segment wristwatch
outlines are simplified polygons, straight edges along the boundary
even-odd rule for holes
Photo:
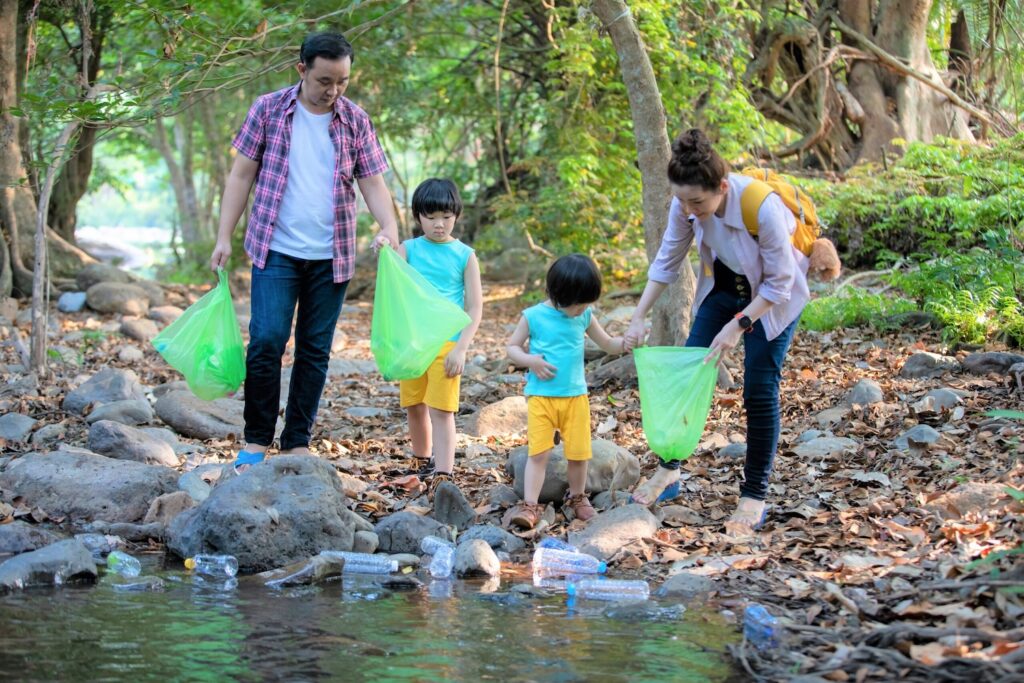
[[[741,312],[735,315],[734,318],[738,321],[738,325],[747,333],[750,333],[753,329],[754,324],[750,317]]]

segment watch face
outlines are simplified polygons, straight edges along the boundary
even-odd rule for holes
[[[741,328],[749,331],[754,326],[749,316],[745,316],[738,317],[738,322]]]

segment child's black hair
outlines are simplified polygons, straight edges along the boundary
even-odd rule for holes
[[[546,282],[547,294],[551,302],[560,309],[579,304],[591,304],[600,298],[602,287],[601,275],[594,261],[584,254],[570,254],[558,258],[547,271]]]
[[[456,185],[449,179],[431,178],[424,181],[415,189],[412,199],[412,210],[414,221],[418,224],[420,216],[436,212],[451,212],[458,218],[463,210],[463,204]]]

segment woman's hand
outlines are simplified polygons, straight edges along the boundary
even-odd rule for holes
[[[624,353],[630,351],[643,345],[646,331],[644,319],[638,320],[631,320],[626,332],[623,336],[624,341],[623,348]]]
[[[717,366],[721,367],[727,354],[733,350],[737,345],[744,332],[737,320],[730,320],[715,337],[711,343],[709,352],[705,357],[703,362],[706,363],[714,359],[715,355],[718,355],[717,362]]]

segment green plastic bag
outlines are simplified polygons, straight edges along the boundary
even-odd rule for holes
[[[634,359],[638,375],[643,427],[650,449],[664,460],[684,460],[692,455],[704,431],[718,374],[715,362],[702,363],[710,349],[697,347],[641,347],[634,350]]]
[[[371,331],[371,349],[380,372],[388,381],[418,378],[424,373],[440,351],[445,342],[469,324],[471,320],[468,314],[443,296],[417,271],[389,247],[385,246],[379,256]]]
[[[158,334],[151,343],[169,364],[183,374],[192,392],[201,399],[212,400],[235,392],[245,379],[245,351],[225,271],[218,269],[219,284],[191,306],[175,321]]]

